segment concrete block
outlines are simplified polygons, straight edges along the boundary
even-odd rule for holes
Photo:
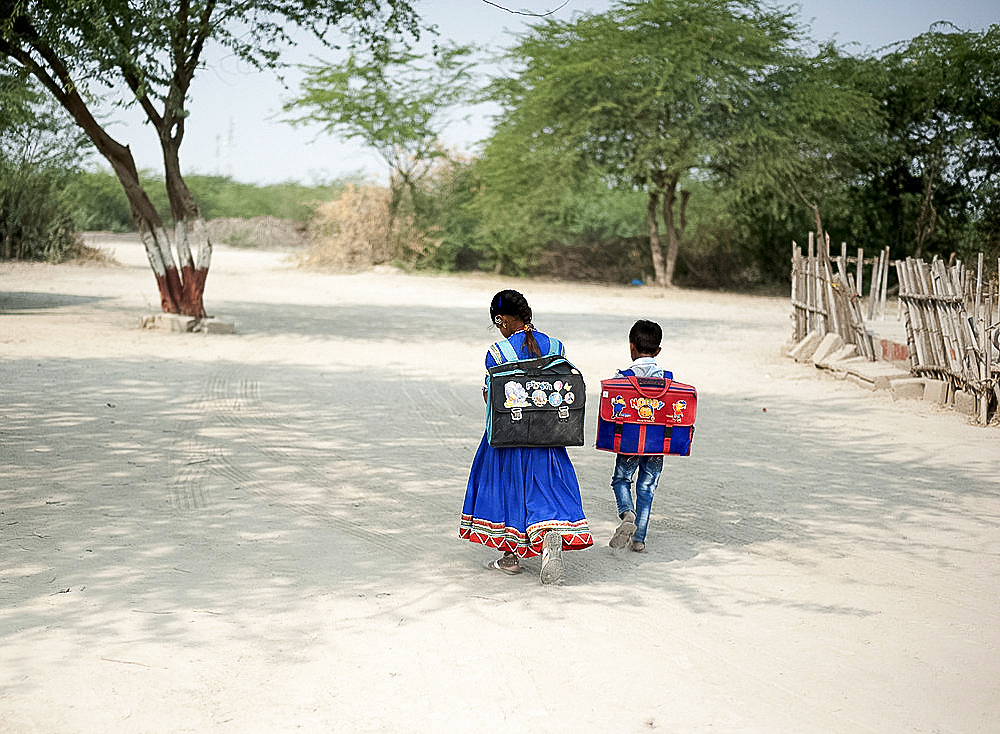
[[[892,380],[910,377],[909,372],[896,367],[890,363],[870,362],[865,360],[853,363],[848,367],[848,374],[859,380],[871,383],[871,389],[890,389]]]
[[[140,326],[143,328],[150,328],[163,329],[175,332],[188,332],[192,331],[197,320],[191,317],[174,314],[162,313],[140,318]]]
[[[978,402],[974,393],[968,392],[961,390],[956,390],[953,399],[953,407],[955,411],[965,415],[976,415],[978,412]]]
[[[808,360],[816,350],[824,335],[818,332],[810,332],[789,352],[789,356],[796,361],[800,362]]]
[[[922,399],[924,395],[925,382],[924,378],[909,377],[890,380],[892,396],[894,400],[905,399],[912,399],[917,400]]]
[[[875,384],[871,381],[867,380],[852,372],[848,371],[844,373],[844,378],[853,382],[861,388],[873,391],[876,389]]]
[[[209,317],[198,322],[193,330],[199,332],[209,334],[235,334],[235,324],[231,322],[220,320],[213,317]]]
[[[818,365],[844,345],[843,339],[838,334],[832,333],[825,334],[808,360]]]
[[[948,401],[949,384],[945,381],[939,380],[927,379],[925,382],[924,393],[923,397],[925,401],[934,403],[938,405],[946,405]]]
[[[858,358],[857,349],[856,345],[852,344],[844,344],[821,361],[817,360],[817,366],[828,368],[834,368],[836,364]]]
[[[198,332],[210,334],[235,334],[235,325],[231,322],[223,321],[215,318],[197,319],[192,317],[175,314],[160,313],[160,314],[147,315],[139,317],[139,328],[148,329],[161,329],[183,333]]]

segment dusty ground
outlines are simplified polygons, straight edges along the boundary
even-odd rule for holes
[[[137,317],[156,310],[153,278],[138,246],[111,242],[120,267],[0,264],[0,732],[400,732],[494,730],[593,732],[997,732],[1000,728],[1000,432],[920,402],[894,402],[778,356],[791,331],[787,300],[464,277],[409,276],[390,271],[343,276],[296,272],[282,254],[218,248],[206,301],[213,314],[236,322],[236,336],[140,331]],[[667,330],[661,362],[700,390],[700,413],[692,457],[667,460],[644,555],[612,552],[606,545],[616,522],[609,484],[612,456],[588,447],[571,449],[597,546],[568,555],[563,585],[543,588],[531,572],[510,578],[482,568],[493,553],[457,538],[466,474],[482,430],[481,364],[493,334],[486,309],[493,291],[512,285],[526,291],[541,329],[560,336],[588,379],[593,406],[599,379],[628,363],[626,331],[636,317],[656,318]]]

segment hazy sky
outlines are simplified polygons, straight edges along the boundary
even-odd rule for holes
[[[187,129],[180,155],[183,173],[222,174],[247,183],[272,183],[291,181],[312,184],[356,173],[382,180],[386,175],[384,163],[357,143],[344,143],[314,128],[294,128],[280,121],[282,102],[297,93],[297,74],[288,74],[292,89],[286,91],[271,73],[259,73],[230,57],[207,56],[208,68],[200,72],[192,86]],[[873,49],[926,32],[935,21],[946,20],[965,30],[981,30],[1000,21],[1000,4],[995,0],[800,0],[800,18],[811,27],[813,40],[836,39],[840,45],[856,43],[859,50]],[[494,47],[508,44],[511,32],[522,31],[531,18],[504,11],[481,0],[424,0],[416,4],[423,18],[438,25],[442,39]],[[111,132],[120,142],[130,145],[140,169],[163,170],[154,133],[134,111],[117,113]],[[443,136],[447,145],[468,149],[489,132],[488,108],[478,110],[468,122],[453,124]],[[570,0],[553,15],[565,20],[580,12],[605,10],[613,4],[608,0]],[[496,4],[520,11],[537,12],[559,8],[563,0],[499,0]],[[311,63],[311,54],[326,53],[316,44],[305,44],[289,51],[288,58],[296,63]]]

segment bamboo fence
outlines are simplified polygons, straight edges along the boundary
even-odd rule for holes
[[[862,249],[858,248],[856,257],[848,257],[846,244],[841,244],[841,256],[831,259],[829,237],[822,238],[817,249],[814,233],[810,233],[807,254],[803,256],[801,248],[793,241],[791,289],[794,329],[793,340],[798,342],[811,333],[836,333],[847,343],[855,345],[859,354],[870,361],[876,360],[872,336],[865,327],[865,317],[862,311],[860,292],[863,281],[864,266],[869,263],[873,265],[869,303],[869,319],[873,319],[879,303],[884,318],[885,292],[888,257],[887,251],[881,252],[878,257],[866,261]]]
[[[959,261],[950,267],[938,258],[929,263],[911,257],[895,264],[900,283],[899,300],[904,313],[911,373],[947,381],[951,390],[962,390],[974,396],[977,404],[977,421],[984,425],[988,422],[992,408],[1000,402],[1000,295],[996,280],[984,281],[984,257],[980,252],[975,273]]]

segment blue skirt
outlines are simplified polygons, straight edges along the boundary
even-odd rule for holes
[[[562,535],[564,550],[582,549],[593,545],[593,539],[583,510],[578,479],[565,448],[493,448],[484,434],[471,468],[461,521],[460,537],[525,558],[541,555],[542,539],[546,532],[554,530]]]

